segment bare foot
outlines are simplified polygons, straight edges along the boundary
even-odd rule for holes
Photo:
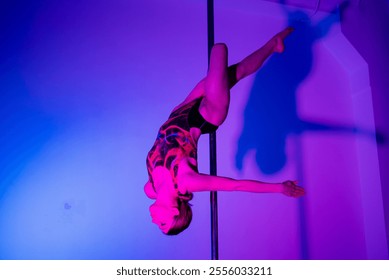
[[[282,53],[284,50],[284,45],[283,40],[278,37],[275,37],[275,41],[274,52]]]
[[[274,36],[275,43],[274,50],[276,52],[282,53],[283,52],[285,47],[283,42],[286,37],[292,33],[294,29],[292,27],[288,27]]]

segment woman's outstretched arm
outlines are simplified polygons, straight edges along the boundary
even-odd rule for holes
[[[179,180],[179,185],[185,186],[189,192],[212,191],[239,191],[259,193],[281,193],[288,196],[295,197],[299,197],[305,194],[305,192],[303,188],[297,185],[297,181],[286,181],[282,183],[269,183],[252,180],[238,180],[226,177],[201,174],[194,172],[186,172],[188,173],[181,174]]]

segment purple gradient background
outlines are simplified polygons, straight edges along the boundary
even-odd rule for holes
[[[147,179],[145,157],[155,138],[157,130],[174,106],[183,100],[192,87],[205,75],[207,66],[206,1],[151,0],[141,1],[36,1],[6,1],[1,19],[1,44],[0,199],[0,259],[209,259],[210,253],[209,194],[205,193],[196,194],[193,203],[194,219],[190,228],[178,237],[165,237],[151,221],[148,211],[151,201],[143,194],[143,186]],[[219,239],[220,259],[388,259],[385,211],[389,214],[387,182],[387,143],[378,144],[370,134],[376,131],[389,136],[386,114],[388,106],[387,88],[382,82],[389,63],[382,67],[380,62],[389,60],[384,47],[388,46],[387,29],[373,29],[382,22],[387,24],[388,2],[378,1],[358,6],[353,1],[340,24],[335,14],[328,33],[313,43],[309,71],[293,93],[295,104],[290,104],[297,120],[325,125],[326,129],[307,125],[297,131],[290,131],[285,137],[285,162],[276,172],[264,172],[256,160],[255,149],[246,149],[240,169],[236,164],[236,157],[242,147],[240,139],[249,120],[246,114],[258,76],[247,78],[233,89],[230,115],[218,133],[218,174],[227,176],[272,181],[298,178],[307,191],[306,199],[294,200],[280,195],[236,193],[219,193]],[[235,1],[215,0],[215,33],[217,42],[225,42],[229,47],[230,63],[237,62],[288,24],[281,5],[266,1]],[[284,84],[290,73],[301,68],[301,58],[295,56],[290,70],[271,68],[271,61],[265,65],[276,83]],[[199,144],[199,170],[208,173],[208,138],[203,136]],[[328,13],[319,11],[311,18],[313,25],[328,17]],[[355,128],[348,132],[335,126]],[[271,128],[273,120],[265,120]]]

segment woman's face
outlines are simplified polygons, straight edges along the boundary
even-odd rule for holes
[[[154,203],[149,208],[152,219],[152,222],[156,224],[161,230],[163,232],[166,234],[169,230],[173,224],[175,216],[179,215],[179,212],[177,208],[171,206],[160,204]]]

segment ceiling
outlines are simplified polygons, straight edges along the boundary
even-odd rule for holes
[[[264,0],[264,1],[280,3],[278,2],[285,2],[285,4],[292,6],[300,7],[303,8],[316,10],[316,9],[318,5],[318,10],[323,11],[329,12],[335,9],[339,3],[345,2],[345,0],[283,0]],[[352,0],[348,2],[359,2],[362,0]]]

